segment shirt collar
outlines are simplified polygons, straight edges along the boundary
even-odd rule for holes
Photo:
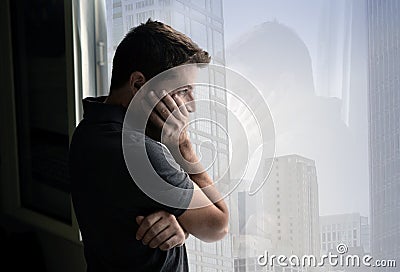
[[[91,121],[104,122],[110,122],[123,123],[126,113],[126,109],[122,106],[103,103],[108,96],[101,96],[99,97],[88,97],[82,100],[83,106],[83,112],[84,110],[83,118]]]

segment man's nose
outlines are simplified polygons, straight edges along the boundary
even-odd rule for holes
[[[194,112],[196,111],[196,107],[194,97],[194,95],[192,91],[190,91],[187,96],[186,99],[186,107],[189,113],[190,112]]]
[[[189,112],[191,113],[196,111],[196,107],[195,102],[192,98],[192,100],[190,100],[185,103],[186,105],[186,107],[188,111]]]

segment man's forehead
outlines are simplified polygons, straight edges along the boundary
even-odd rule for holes
[[[196,77],[196,69],[192,67],[185,67],[178,69],[172,69],[156,77],[155,79],[151,80],[151,84],[153,89],[157,89],[172,90],[186,86],[191,86],[195,83]]]

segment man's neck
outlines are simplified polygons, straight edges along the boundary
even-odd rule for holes
[[[127,109],[133,97],[131,93],[125,90],[120,89],[118,90],[113,90],[110,94],[105,100],[104,103],[108,104],[117,105],[121,106]]]

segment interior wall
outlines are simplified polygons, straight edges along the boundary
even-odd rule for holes
[[[0,93],[0,217],[0,260],[0,271],[7,271],[76,272],[86,271],[86,265],[84,257],[82,244],[70,240],[27,223],[23,216],[17,219],[11,208],[20,201],[20,197],[13,188],[18,188],[18,162],[16,158],[15,147],[18,140],[15,131],[16,124],[14,102],[15,83],[13,76],[13,65],[10,29],[10,12],[9,5],[11,0],[1,0],[0,5],[0,33],[1,37],[0,48],[1,57],[0,62],[0,81],[2,85]],[[65,129],[66,125],[53,120],[52,128],[59,133],[68,133]],[[31,73],[31,80],[35,80],[37,73],[50,73],[52,67],[45,67],[45,69],[39,68]],[[47,79],[47,84],[43,90],[51,89],[53,83],[57,85],[59,81],[50,75]],[[48,123],[48,118],[66,119],[64,112],[60,118],[58,114],[39,119]],[[43,122],[32,120],[35,125],[42,126]],[[45,96],[42,101],[50,102],[51,98]],[[44,109],[40,104],[34,112]],[[39,82],[37,86],[42,86],[46,82]],[[60,109],[48,109],[58,113]],[[36,105],[36,101],[31,102]]]
[[[68,272],[82,272],[86,271],[86,265],[83,253],[83,247],[78,244],[49,233],[35,228],[19,221],[10,216],[1,213],[0,218],[0,250],[5,253],[2,258],[4,258],[0,265],[0,269],[9,265],[13,271]]]

